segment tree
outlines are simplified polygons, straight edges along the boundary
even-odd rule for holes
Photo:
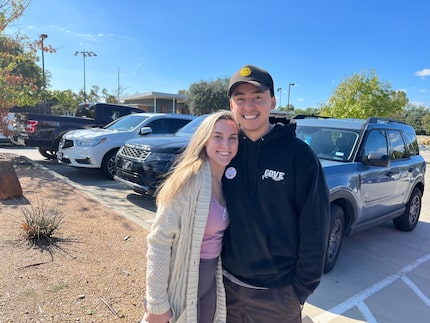
[[[229,100],[227,96],[227,92],[229,79],[227,78],[219,78],[214,81],[201,81],[196,83],[192,83],[187,94],[187,104],[189,108],[191,113],[195,115],[199,115],[214,112],[223,109],[229,109]]]
[[[427,113],[427,114],[423,116],[422,123],[424,131],[425,129],[426,134],[430,134],[430,113]]]
[[[35,59],[35,55],[31,52],[25,52],[23,48],[17,41],[0,34],[0,108],[2,113],[6,113],[11,106],[18,105],[30,105],[36,103],[38,98],[38,90],[41,86],[42,80],[40,68],[34,63]]]
[[[5,115],[10,107],[15,106],[32,105],[38,102],[42,98],[44,81],[42,70],[36,63],[37,59],[36,53],[38,49],[52,53],[56,51],[51,46],[42,46],[42,39],[31,42],[27,36],[18,33],[13,36],[8,36],[3,33],[8,24],[18,19],[31,2],[31,0],[0,0],[0,116]]]
[[[106,88],[103,88],[102,91],[102,97],[106,103],[111,103],[115,104],[119,103],[119,97],[122,90],[121,88],[116,91],[119,94],[115,95],[114,93],[110,93]]]
[[[320,115],[321,109],[319,108],[314,108],[308,107],[310,108],[302,109],[296,109],[292,111],[293,115],[313,115],[315,116]]]
[[[406,108],[399,115],[391,116],[394,118],[403,121],[412,126],[415,130],[417,134],[424,134],[428,131],[425,126],[426,116],[430,114],[429,110],[423,106],[417,106],[412,104],[408,104]]]
[[[32,0],[0,0],[0,34],[4,31],[8,24],[16,20],[21,17],[24,11],[30,4]]]
[[[69,89],[62,91],[55,90],[51,90],[47,91],[47,99],[50,106],[52,106],[51,110],[53,114],[62,115],[75,115],[78,106],[80,102],[80,97]]]
[[[408,103],[408,99],[403,91],[395,91],[391,89],[391,85],[387,82],[380,82],[375,72],[372,69],[369,73],[365,72],[359,74],[355,74],[351,77],[345,79],[339,84],[334,93],[322,110],[322,115],[332,116],[339,118],[360,118],[365,119],[372,116],[386,117],[400,112]]]

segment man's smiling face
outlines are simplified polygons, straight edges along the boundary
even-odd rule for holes
[[[230,103],[230,107],[233,112],[237,122],[240,124],[242,129],[249,138],[254,141],[260,138],[264,135],[269,132],[271,127],[269,121],[270,111],[276,107],[276,98],[272,97],[269,90],[263,91],[254,85],[247,83],[241,83],[234,88],[231,94]]]

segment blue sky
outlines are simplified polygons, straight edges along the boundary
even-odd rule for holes
[[[430,107],[430,1],[356,0],[304,0],[300,1],[282,0],[235,0],[200,1],[160,0],[155,1],[139,0],[110,1],[92,0],[33,0],[23,17],[7,28],[7,32],[19,30],[36,41],[42,33],[49,35],[45,42],[56,48],[56,54],[45,54],[45,70],[51,74],[51,89],[60,90],[71,89],[76,92],[83,89],[83,57],[73,55],[77,51],[92,51],[98,56],[86,58],[86,91],[93,85],[115,92],[119,83],[125,96],[152,91],[174,93],[181,89],[187,89],[194,82],[215,80],[219,77],[228,77],[245,64],[252,64],[267,69],[274,77],[277,98],[283,105],[287,104],[289,83],[295,84],[290,90],[290,103],[297,108],[317,107],[328,100],[339,83],[347,77],[374,69],[381,82],[390,82],[392,89],[405,91],[411,103]]]

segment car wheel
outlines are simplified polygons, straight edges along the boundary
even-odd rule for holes
[[[422,195],[421,191],[415,187],[406,206],[405,212],[399,217],[393,219],[393,221],[395,228],[401,231],[412,231],[416,226],[418,222],[420,214],[421,209]]]
[[[56,156],[57,151],[48,149],[42,147],[38,147],[38,150],[40,154],[44,157],[48,159],[53,160],[57,157]]]
[[[102,173],[103,173],[105,177],[112,180],[115,173],[115,166],[116,168],[115,160],[118,149],[114,150],[112,150],[107,153],[104,157],[101,166]]]
[[[333,203],[330,208],[330,225],[329,232],[327,249],[326,253],[324,269],[324,273],[328,273],[333,269],[335,265],[340,251],[343,238],[344,226],[344,213],[341,207]]]

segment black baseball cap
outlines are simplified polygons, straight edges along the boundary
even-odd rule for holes
[[[230,97],[233,90],[236,86],[242,83],[249,83],[256,86],[264,91],[270,89],[271,96],[274,96],[274,87],[273,80],[270,74],[265,70],[255,66],[251,65],[245,65],[230,78],[228,90],[228,97]]]

